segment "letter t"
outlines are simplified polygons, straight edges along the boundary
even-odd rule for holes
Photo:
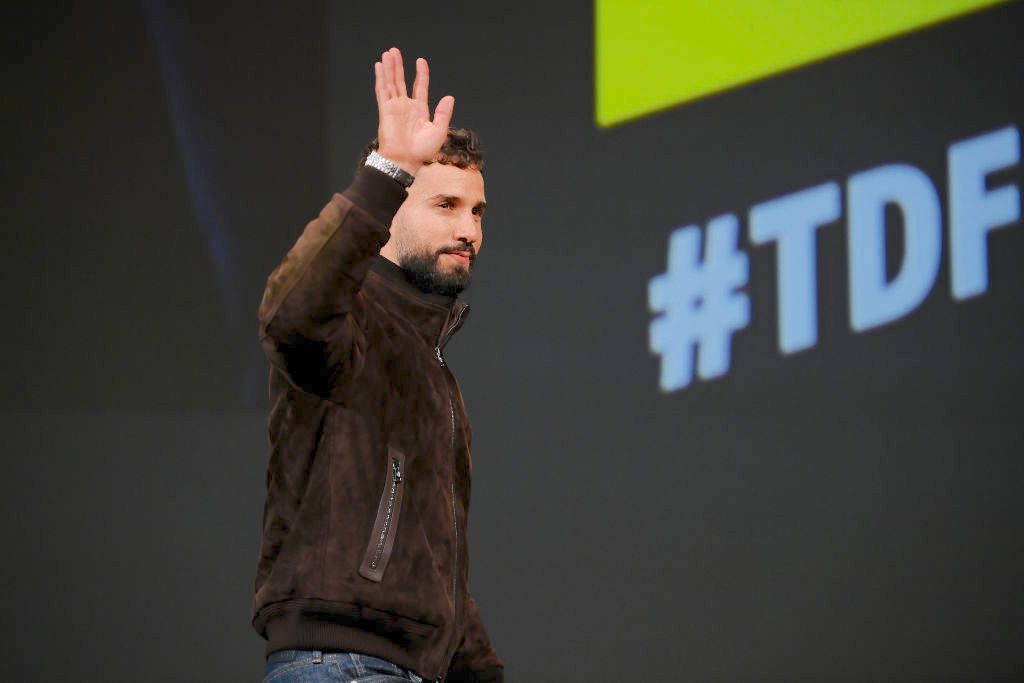
[[[839,186],[833,181],[755,205],[750,211],[749,218],[750,240],[757,245],[773,241],[777,242],[777,266],[778,336],[780,349],[787,354],[811,347],[817,342],[816,251],[815,232],[817,228],[840,218],[841,202]]]

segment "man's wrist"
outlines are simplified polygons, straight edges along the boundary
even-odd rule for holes
[[[385,148],[376,150],[379,155],[397,166],[410,175],[415,176],[423,166],[422,160],[415,160],[408,157],[395,150]]]

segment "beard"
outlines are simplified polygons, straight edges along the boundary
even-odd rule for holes
[[[472,276],[472,270],[476,257],[473,245],[465,245],[461,247],[444,248],[434,251],[424,250],[407,252],[401,256],[399,265],[403,268],[409,281],[420,290],[426,293],[455,297],[469,286]],[[468,254],[471,260],[465,265],[456,265],[446,273],[439,268],[441,254],[454,252]]]

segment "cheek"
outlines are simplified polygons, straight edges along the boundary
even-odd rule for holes
[[[417,253],[423,249],[418,240],[414,229],[404,222],[400,223],[396,221],[392,223],[391,234],[391,239],[400,258],[403,258]]]
[[[391,233],[397,247],[404,253],[417,253],[427,251],[432,252],[450,245],[452,241],[450,237],[450,231],[444,221],[427,213],[416,215],[409,213],[399,219],[398,215],[392,224]]]
[[[432,249],[440,249],[451,244],[453,230],[444,217],[440,217],[426,212],[424,215],[420,216],[418,222],[412,224],[410,232],[414,233],[412,239],[423,245]]]

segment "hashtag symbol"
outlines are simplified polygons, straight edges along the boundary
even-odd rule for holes
[[[649,284],[649,305],[652,312],[665,314],[653,319],[650,325],[650,349],[661,356],[660,387],[668,392],[687,387],[692,380],[694,351],[698,350],[698,375],[702,380],[724,375],[730,367],[731,335],[749,324],[750,308],[748,296],[736,290],[746,285],[749,277],[748,256],[737,248],[738,224],[735,215],[727,214],[709,220],[703,262],[700,258],[701,230],[697,225],[676,229],[670,237],[667,273],[653,277]]]

